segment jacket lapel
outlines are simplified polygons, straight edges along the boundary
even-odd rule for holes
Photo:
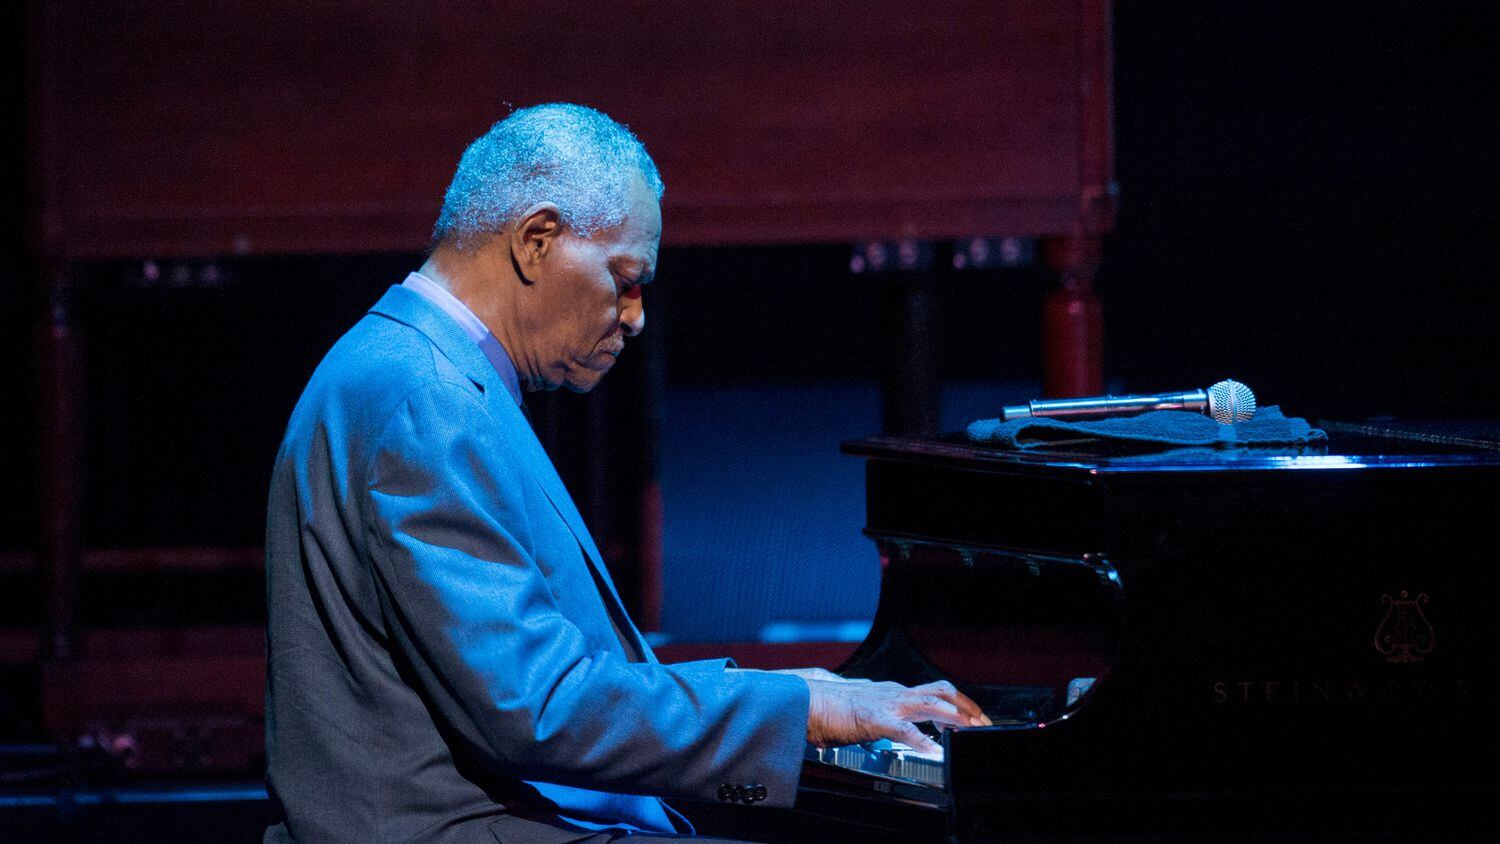
[[[647,662],[656,662],[655,658],[626,611],[599,552],[582,518],[539,440],[507,393],[497,398],[492,396],[489,400],[501,420],[507,439],[523,456],[524,460],[532,469],[531,475],[576,539],[598,583],[602,584],[601,598],[615,622],[627,650]]]
[[[388,290],[370,311],[410,326],[423,333],[484,395],[486,404],[500,423],[501,433],[522,458],[522,463],[576,539],[597,582],[602,583],[601,598],[620,632],[625,649],[648,662],[658,661],[625,611],[623,604],[582,518],[540,442],[493,366],[478,347],[452,318],[416,291],[397,285]]]

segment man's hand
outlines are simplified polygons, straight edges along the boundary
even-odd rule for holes
[[[891,682],[853,682],[803,677],[810,690],[810,706],[806,740],[819,747],[841,746],[884,738],[903,743],[923,752],[938,752],[942,749],[915,726],[915,722],[931,721],[937,724],[963,727],[990,726],[991,722],[974,702],[945,680],[910,688]]]

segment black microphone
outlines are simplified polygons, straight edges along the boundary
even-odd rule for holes
[[[1001,419],[1006,421],[1026,417],[1085,418],[1131,415],[1158,410],[1182,410],[1206,413],[1222,424],[1230,424],[1252,418],[1257,410],[1255,395],[1245,384],[1232,380],[1223,380],[1208,388],[1173,393],[1116,397],[1112,396],[1032,401],[1025,405],[1004,406]]]

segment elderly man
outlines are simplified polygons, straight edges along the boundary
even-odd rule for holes
[[[267,742],[270,790],[279,816],[265,840],[375,842],[575,841],[691,831],[659,795],[788,806],[794,798],[805,740],[828,746],[887,736],[929,749],[914,720],[963,725],[986,722],[976,706],[945,683],[910,690],[893,684],[842,681],[827,672],[774,673],[731,669],[724,660],[664,666],[655,657],[625,613],[592,539],[521,411],[523,390],[594,388],[645,322],[642,290],[656,272],[663,184],[643,146],[627,129],[592,109],[559,103],[516,111],[468,148],[446,195],[429,260],[386,294],[328,353],[297,404],[276,461],[269,505],[267,549],[269,609]]]

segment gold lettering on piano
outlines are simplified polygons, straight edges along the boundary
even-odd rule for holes
[[[1259,706],[1412,703],[1459,703],[1469,700],[1471,688],[1466,678],[1427,679],[1411,678],[1346,677],[1321,679],[1255,679],[1214,681],[1210,687],[1210,699],[1214,705],[1250,705]]]

